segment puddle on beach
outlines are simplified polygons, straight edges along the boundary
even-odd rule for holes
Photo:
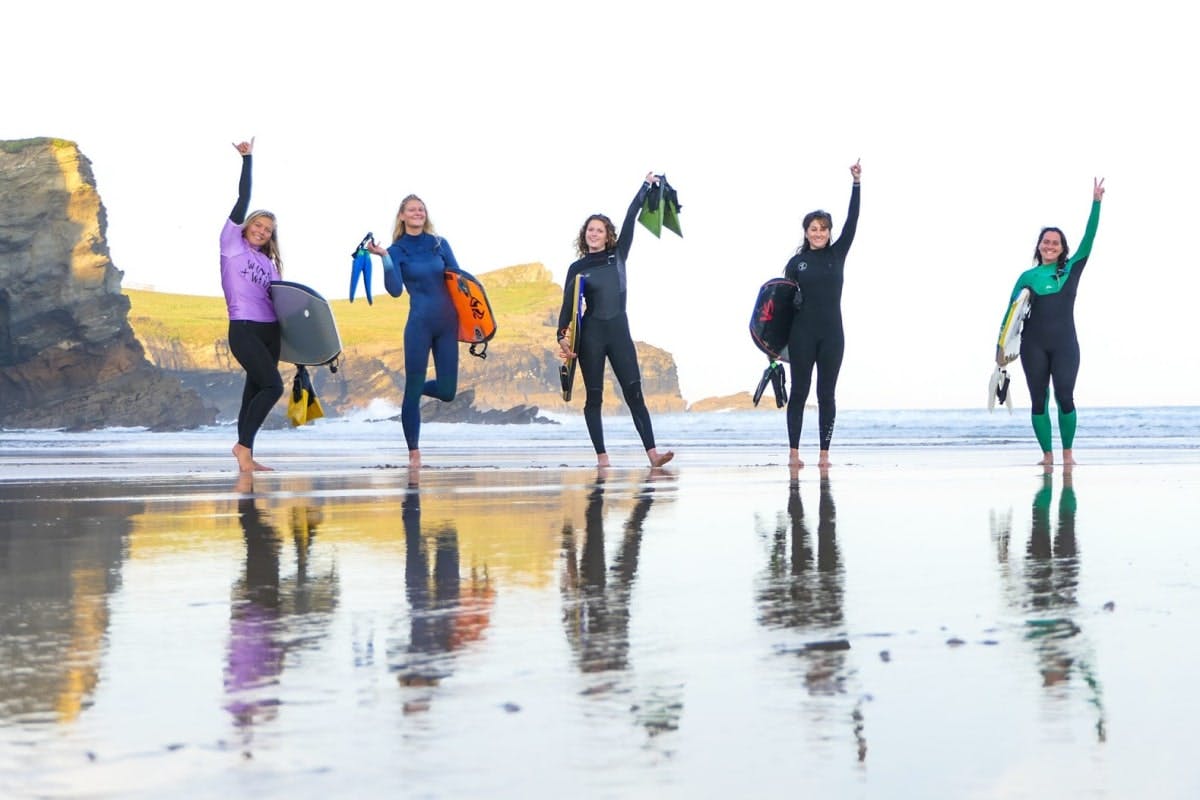
[[[404,470],[301,476],[276,473],[239,484],[232,477],[0,483],[0,792],[4,797],[319,796],[547,796],[570,792],[587,796],[755,796],[779,788],[818,789],[836,796],[1046,796],[1197,796],[1191,741],[1198,559],[1195,466],[1094,467],[1043,476],[1030,469],[907,470],[855,467],[790,478],[785,468],[642,470],[428,470],[411,486]]]

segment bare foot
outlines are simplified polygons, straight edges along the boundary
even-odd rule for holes
[[[1073,457],[1073,449],[1064,449],[1062,455],[1063,462],[1064,466],[1072,466],[1077,463]]]
[[[408,465],[409,469],[421,469],[422,463],[419,449],[409,450]]]
[[[651,466],[654,468],[659,468],[671,461],[674,457],[673,451],[666,451],[665,453],[659,454],[655,447],[647,451]]]
[[[240,472],[251,472],[256,470],[259,465],[253,458],[252,451],[238,442],[232,449],[232,453],[238,462]]]
[[[1053,455],[1051,451],[1045,451],[1043,458],[1039,463],[1040,465],[1045,466],[1053,466],[1054,462]]]
[[[600,468],[606,468],[610,466],[610,461],[609,457],[607,453],[598,453],[597,456],[597,466]]]
[[[235,485],[235,491],[242,494],[248,494],[253,492],[254,484],[252,471],[241,471]]]
[[[827,469],[831,464],[829,457],[829,450],[821,450],[819,453],[818,467],[822,469]]]
[[[804,466],[804,462],[799,458],[799,449],[791,449],[789,455],[789,467],[801,468]]]

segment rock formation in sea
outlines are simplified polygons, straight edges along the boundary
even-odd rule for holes
[[[0,427],[90,429],[113,426],[142,426],[157,429],[181,429],[214,422],[216,411],[147,359],[128,321],[129,301],[121,292],[122,272],[111,262],[106,237],[106,211],[97,189],[90,162],[71,141],[43,138],[0,142]]]

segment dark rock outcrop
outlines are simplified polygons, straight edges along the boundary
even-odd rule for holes
[[[157,429],[181,429],[214,422],[216,409],[206,408],[199,397],[147,361],[128,321],[129,301],[121,292],[121,276],[110,260],[106,238],[106,212],[98,194],[90,163],[74,143],[51,139],[0,141],[0,427],[17,427],[87,429],[112,426],[141,426]]]
[[[490,409],[481,411],[475,407],[475,389],[468,389],[458,393],[454,400],[447,403],[436,400],[427,401],[421,405],[422,422],[445,422],[483,424],[556,424],[552,420],[539,415],[539,409],[535,406],[520,405],[507,409]]]

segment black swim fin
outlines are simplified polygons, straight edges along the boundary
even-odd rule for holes
[[[772,371],[771,380],[774,391],[777,408],[783,408],[787,403],[788,399],[788,395],[786,387],[786,374],[781,362],[775,361],[771,367]]]
[[[753,395],[753,405],[757,407],[767,385],[771,380],[773,367],[770,364],[764,371]]]

